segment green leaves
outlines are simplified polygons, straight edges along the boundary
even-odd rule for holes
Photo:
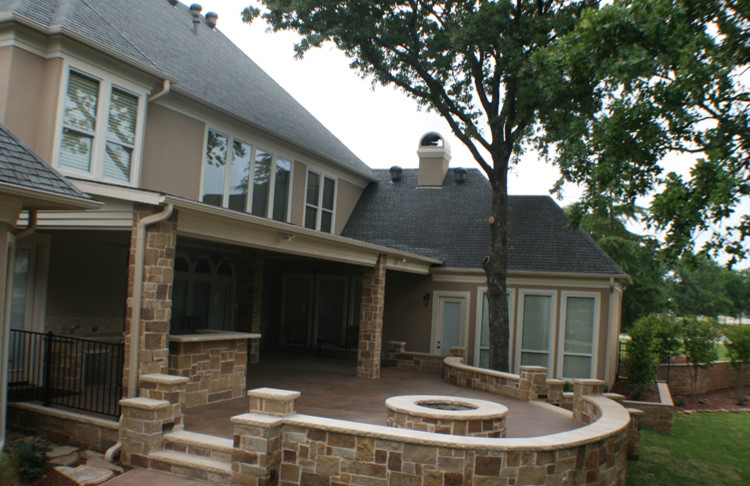
[[[603,97],[599,106],[571,105],[567,117],[576,121],[548,133],[544,143],[556,145],[563,179],[585,185],[584,206],[594,209],[601,208],[604,201],[627,205],[651,199],[651,215],[647,222],[655,229],[665,233],[669,258],[674,259],[694,248],[696,234],[703,232],[711,236],[701,250],[714,254],[725,249],[735,262],[746,255],[750,225],[746,216],[734,214],[750,196],[750,81],[744,73],[750,63],[749,9],[746,2],[711,0],[622,0],[587,12],[578,26],[559,43],[538,55],[540,63],[549,61],[572,77],[594,78]],[[664,171],[666,156],[679,160],[676,171]]]

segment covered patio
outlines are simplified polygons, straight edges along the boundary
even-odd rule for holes
[[[281,352],[264,352],[258,364],[248,366],[247,390],[266,387],[302,392],[296,404],[297,413],[377,425],[386,425],[387,412],[384,401],[389,397],[404,395],[442,395],[486,400],[502,404],[508,408],[506,436],[516,438],[542,436],[575,429],[585,425],[573,419],[571,412],[540,402],[526,402],[492,393],[479,391],[445,383],[441,374],[388,367],[381,368],[380,380],[363,380],[356,376],[356,361],[348,358]],[[248,412],[248,398],[241,398],[190,408],[184,411],[185,430],[228,438],[232,438],[233,428],[230,418]]]

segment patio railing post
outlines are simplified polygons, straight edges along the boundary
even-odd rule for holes
[[[44,370],[43,391],[43,403],[46,407],[51,405],[50,399],[51,393],[50,394],[52,371],[52,346],[54,335],[52,331],[49,331],[45,336]]]

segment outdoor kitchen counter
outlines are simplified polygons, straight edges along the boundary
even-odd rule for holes
[[[187,377],[189,381],[186,388],[185,408],[232,399],[244,397],[246,392],[246,379],[248,355],[256,352],[261,334],[251,333],[206,330],[191,334],[178,334],[169,336],[169,355],[168,374]]]

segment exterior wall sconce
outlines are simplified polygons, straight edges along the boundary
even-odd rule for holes
[[[426,308],[429,304],[430,298],[430,293],[428,292],[424,294],[423,298],[423,302]]]
[[[294,240],[294,235],[290,234],[283,233],[282,232],[281,237],[282,240],[290,242]]]

